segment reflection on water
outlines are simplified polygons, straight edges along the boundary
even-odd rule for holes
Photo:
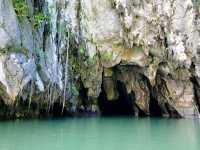
[[[182,119],[178,120],[174,119],[155,119],[145,118],[141,119],[133,118],[69,118],[71,119],[49,120],[38,120],[26,121],[4,122],[0,122],[0,150],[74,150],[144,150],[199,150],[200,146],[200,120],[190,120]]]

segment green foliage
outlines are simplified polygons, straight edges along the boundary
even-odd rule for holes
[[[37,64],[36,67],[36,68],[39,73],[42,69],[42,68],[41,64]]]
[[[79,94],[79,92],[76,86],[74,85],[76,84],[72,84],[70,88],[70,94],[71,92],[74,96],[78,96]]]
[[[13,4],[17,17],[18,15],[19,21],[23,21],[24,17],[27,17],[28,11],[28,7],[25,0],[12,0],[13,2]]]
[[[34,29],[38,29],[42,23],[46,20],[46,21],[50,22],[50,17],[46,15],[41,12],[40,12],[34,15]]]
[[[98,57],[97,55],[92,55],[94,56],[90,56],[85,59],[84,64],[84,65],[88,66],[88,65],[93,63]]]
[[[79,50],[80,53],[83,54],[84,54],[86,50],[84,49],[86,48],[80,47]]]
[[[27,56],[28,54],[28,49],[21,47],[23,48],[12,48],[4,49],[0,49],[0,54],[14,53],[22,53]]]
[[[81,65],[80,67],[79,61],[77,57],[70,57],[69,60],[69,68],[71,73],[74,74],[78,74],[78,71],[82,70],[81,69]]]
[[[110,52],[105,52],[101,54],[101,58],[108,61],[112,59],[112,53]]]
[[[18,17],[20,22],[23,22],[24,18],[28,17],[28,6],[26,2],[26,0],[11,0],[13,1],[13,5],[17,16]],[[36,11],[38,12],[34,12],[33,19],[34,19],[33,26],[34,29],[38,29],[40,26],[42,22],[46,21],[50,22],[50,17],[46,15],[42,12]]]
[[[196,0],[196,7],[197,7],[199,14],[200,12],[200,0]]]

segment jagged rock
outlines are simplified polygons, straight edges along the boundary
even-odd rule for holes
[[[15,14],[15,12],[12,5],[12,0],[1,0],[0,5],[0,40],[0,53],[4,52],[7,48],[19,48],[21,43],[21,38],[20,31],[17,18]]]
[[[95,60],[94,62],[85,68],[83,70],[81,73],[81,78],[86,89],[87,87],[88,89],[88,93],[86,94],[90,97],[92,97],[97,98],[99,95],[101,91],[102,78],[103,68],[99,61],[100,60]],[[87,79],[90,78],[90,80]]]
[[[169,78],[164,78],[160,76],[158,76],[157,79],[156,87],[156,91],[157,99],[159,103],[163,109],[163,115],[166,115],[167,112],[170,115],[174,113],[170,109],[171,106],[177,114],[176,113],[177,117],[179,115],[182,117],[194,117],[194,116],[198,117],[198,110],[195,103],[195,96],[194,94],[192,82],[188,81],[174,80]]]
[[[136,68],[126,68],[122,67],[116,72],[117,75],[117,79],[125,84],[127,91],[128,94],[131,94],[131,92],[135,93],[134,103],[146,114],[148,115],[149,113],[150,94],[150,92],[146,81],[145,80],[144,76],[138,73]]]
[[[6,87],[6,91],[9,96],[9,99],[5,99],[5,103],[9,105],[14,104],[15,100],[18,95],[23,89],[23,88],[29,81],[34,80],[35,80],[37,85],[38,85],[39,90],[42,91],[44,90],[44,86],[41,80],[36,71],[36,67],[32,59],[27,60],[25,56],[22,54],[11,54],[9,55],[1,55],[0,58],[0,80],[2,84]],[[1,98],[4,99],[4,97]]]
[[[197,104],[200,108],[199,95],[200,59],[199,14],[193,0],[142,0],[75,0],[45,0],[40,3],[40,12],[50,17],[41,21],[38,29],[31,28],[34,21],[34,16],[38,10],[37,5],[33,5],[31,0],[27,1],[29,17],[24,16],[23,22],[19,22],[12,4],[12,0],[0,0],[0,96],[6,105],[11,105],[15,103],[17,96],[22,95],[24,101],[30,101],[31,94],[37,102],[45,103],[49,110],[54,103],[58,103],[62,110],[66,109],[67,102],[72,104],[69,110],[76,111],[77,102],[73,93],[82,90],[80,87],[74,88],[74,85],[82,83],[85,94],[84,98],[87,100],[85,108],[92,112],[98,111],[97,101],[101,91],[105,91],[108,101],[117,100],[121,93],[115,84],[119,81],[125,85],[128,95],[134,93],[131,99],[137,107],[141,111],[148,115],[150,114],[151,94],[155,98],[162,110],[163,115],[178,116],[184,117],[189,116],[198,115]],[[71,59],[75,60],[76,64],[69,65]],[[17,116],[22,116],[19,112]]]
[[[106,94],[107,98],[107,100],[113,101],[111,100],[117,100],[119,96],[119,94],[117,90],[115,78],[114,80],[114,74],[112,68],[104,68],[103,81],[103,88]]]

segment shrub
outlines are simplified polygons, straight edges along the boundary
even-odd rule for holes
[[[25,0],[12,0],[13,2],[13,4],[17,17],[18,15],[19,21],[23,21],[23,18],[26,17],[27,17],[28,11],[28,7]]]
[[[17,16],[18,17],[20,22],[23,22],[24,18],[28,17],[28,6],[26,2],[26,0],[11,0],[13,1],[13,5]],[[33,20],[34,18],[33,27],[34,29],[38,29],[43,21],[47,21],[50,22],[50,17],[49,17],[46,15],[41,11],[38,11],[34,12]]]
[[[50,22],[50,17],[46,15],[41,12],[40,12],[34,15],[34,29],[38,29],[43,22],[45,21]]]

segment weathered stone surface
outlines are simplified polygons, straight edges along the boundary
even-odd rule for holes
[[[50,23],[46,20],[41,21],[39,29],[32,28],[33,18],[24,17],[23,23],[19,23],[18,19],[15,13],[11,0],[0,0],[0,79],[1,85],[0,96],[8,106],[16,102],[16,98],[20,93],[28,101],[31,94],[39,101],[46,101],[45,105],[50,109],[52,104],[56,102],[60,104],[64,109],[69,101],[72,108],[67,109],[76,111],[76,105],[74,94],[82,90],[86,93],[83,97],[90,102],[87,102],[85,108],[96,111],[97,104],[93,104],[93,100],[97,100],[102,90],[104,90],[109,101],[119,99],[120,92],[116,85],[117,81],[121,81],[125,86],[128,94],[135,93],[134,105],[146,114],[150,114],[151,95],[153,95],[161,108],[163,115],[174,116],[198,116],[197,106],[200,105],[199,98],[200,58],[200,36],[199,38],[200,20],[199,13],[195,5],[194,1],[190,0],[115,0],[45,0],[41,5],[41,11],[49,16]],[[29,0],[28,5],[29,13],[33,16],[37,6]],[[39,90],[35,89],[31,92],[30,82],[38,85]],[[22,49],[28,51],[28,55],[22,54]],[[72,58],[76,63],[69,65]],[[84,87],[74,87],[82,83]],[[28,89],[23,90],[24,86]]]
[[[193,83],[188,80],[184,81],[178,80],[174,80],[169,78],[165,78],[158,76],[157,83],[156,91],[157,99],[160,105],[164,107],[166,107],[166,104],[173,108],[177,111],[178,115],[188,117],[192,117],[197,116],[198,118],[198,110],[195,103],[195,95],[193,88]],[[173,112],[170,112],[169,108],[163,108],[163,110],[167,110],[168,111],[163,113],[167,113],[171,114]]]
[[[114,80],[114,73],[112,69],[113,68],[104,68],[103,77],[103,88],[106,93],[107,99],[108,100],[112,101],[113,100],[117,100],[119,96],[119,94],[117,90],[115,78]]]
[[[19,48],[21,43],[20,32],[20,31],[17,18],[15,14],[15,12],[12,5],[12,0],[1,0],[0,3],[0,52],[4,49],[15,47],[15,48]]]
[[[9,55],[1,55],[0,58],[0,80],[2,84],[6,87],[6,91],[8,94],[10,98],[10,100],[8,99],[5,100],[5,103],[8,104],[14,104],[15,100],[18,95],[23,89],[24,86],[31,80],[35,80],[37,85],[38,85],[39,90],[43,91],[44,89],[44,87],[41,80],[36,72],[36,67],[33,61],[31,60],[27,60],[25,56],[22,54],[11,54]]]
[[[122,67],[118,70],[120,71],[116,73],[117,75],[117,80],[121,81],[126,85],[127,93],[130,94],[131,92],[135,93],[134,103],[146,114],[147,114],[151,113],[149,112],[150,94],[150,92],[146,81],[145,80],[144,76],[143,76],[139,73],[138,73],[136,68],[126,68]]]
[[[99,61],[100,60],[95,60],[93,63],[86,67],[84,69],[81,73],[81,80],[82,80],[85,87],[86,88],[88,88],[88,97],[96,97],[96,99],[99,95],[101,91],[102,78],[103,68]],[[89,77],[92,80],[88,80]]]

